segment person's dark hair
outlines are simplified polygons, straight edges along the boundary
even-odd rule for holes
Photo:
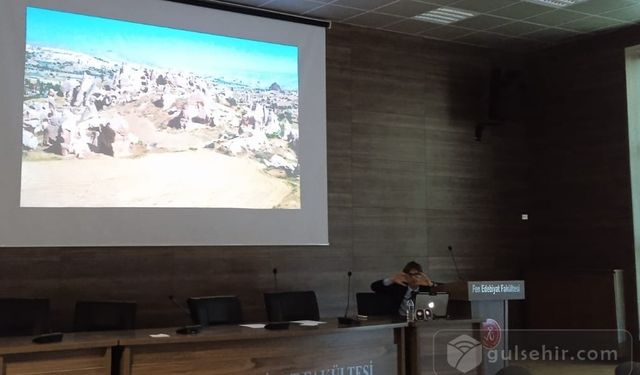
[[[403,273],[410,273],[408,272],[412,270],[416,270],[419,272],[423,272],[423,270],[422,266],[418,263],[414,261],[410,261],[405,265],[403,269]]]

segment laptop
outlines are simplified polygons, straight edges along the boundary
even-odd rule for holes
[[[427,309],[431,310],[433,318],[447,318],[447,309],[449,298],[449,293],[443,292],[439,292],[437,293],[418,293],[416,296],[416,309]]]

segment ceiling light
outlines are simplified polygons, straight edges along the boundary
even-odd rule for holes
[[[466,19],[475,16],[476,14],[469,11],[446,7],[442,7],[437,9],[414,16],[413,18],[417,20],[440,24],[446,25]]]
[[[556,8],[562,8],[577,4],[585,1],[587,0],[524,0],[533,3],[534,3],[546,6],[548,6]]]

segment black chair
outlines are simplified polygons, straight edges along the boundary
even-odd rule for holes
[[[75,308],[75,314],[73,327],[74,331],[100,331],[123,330],[135,329],[137,306],[136,302],[102,301],[77,301]]]
[[[193,297],[188,299],[187,302],[192,320],[194,324],[198,324],[204,326],[230,324],[237,324],[243,322],[241,304],[239,300],[236,296],[211,296],[209,297]]]
[[[618,365],[615,369],[615,375],[640,375],[640,363],[636,362],[625,362]]]
[[[495,374],[497,375],[532,375],[531,371],[523,367],[512,365],[514,366],[508,366],[501,369]]]
[[[362,292],[360,293],[356,293],[357,309],[359,315],[374,316],[383,316],[398,315],[398,306],[394,304],[393,298],[386,294],[380,293]]]
[[[50,308],[48,299],[34,298],[0,298],[0,336],[21,336],[36,335],[49,332],[49,314]]]
[[[319,309],[315,292],[311,291],[294,291],[292,292],[285,292],[265,293],[264,296],[268,319],[271,322],[306,320],[319,320]]]

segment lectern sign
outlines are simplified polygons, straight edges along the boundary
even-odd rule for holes
[[[525,298],[524,281],[520,280],[516,280],[512,281],[472,281],[468,282],[468,300],[519,300]]]

